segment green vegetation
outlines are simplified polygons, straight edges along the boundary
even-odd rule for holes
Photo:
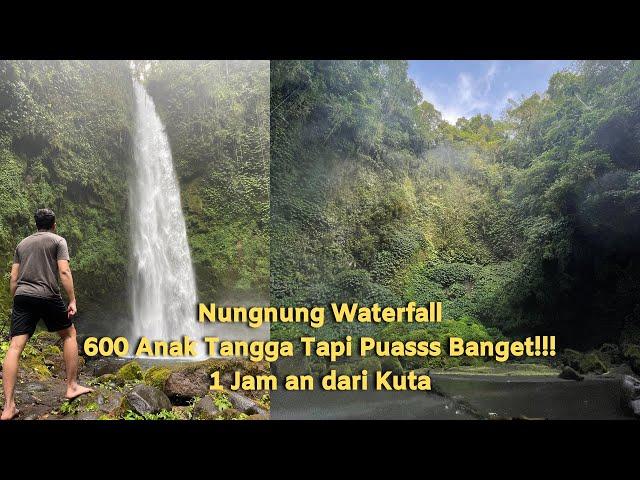
[[[8,285],[8,276],[16,243],[35,230],[33,214],[36,208],[45,206],[53,208],[58,216],[58,232],[67,239],[71,254],[77,293],[83,313],[106,321],[110,314],[117,314],[123,302],[113,302],[114,295],[125,295],[128,242],[127,224],[121,220],[127,217],[127,201],[126,168],[129,162],[131,143],[131,88],[126,62],[96,61],[0,61],[0,68],[0,245],[0,267],[3,272],[0,288],[0,315],[6,319],[11,303]]]
[[[135,383],[143,380],[144,375],[140,366],[136,361],[132,361],[127,363],[120,368],[115,375],[115,378],[122,383]]]
[[[123,413],[122,419],[127,420],[179,420],[180,418],[173,412],[169,410],[162,410],[159,412],[154,414],[152,413],[146,413],[141,415],[136,412],[132,410],[128,410]]]
[[[221,412],[230,408],[232,408],[232,405],[226,394],[221,392],[217,392],[213,397],[214,404],[218,409]]]
[[[530,334],[556,334],[560,345],[586,350],[605,343],[640,343],[640,135],[640,62],[579,62],[572,70],[559,72],[550,79],[547,92],[514,103],[501,120],[481,115],[449,125],[435,108],[424,100],[407,74],[406,61],[275,61],[271,63],[271,299],[273,304],[322,304],[339,301],[396,305],[411,302],[442,301],[445,321],[434,328],[391,325],[377,333],[389,339],[437,339],[452,334],[474,340]],[[326,336],[374,334],[368,326],[336,325]],[[297,327],[272,326],[273,337],[297,337]],[[591,371],[602,370],[599,359],[589,357]]]
[[[166,126],[181,187],[183,207],[198,285],[199,295],[201,299],[255,302],[268,300],[269,278],[269,61],[167,61],[154,63],[146,74],[148,89]]]
[[[166,381],[173,371],[169,368],[158,366],[153,366],[145,372],[143,377],[144,383],[157,388],[163,389]]]
[[[124,61],[0,61],[0,200],[0,267],[3,272],[0,283],[0,320],[5,321],[11,308],[8,283],[15,245],[36,228],[32,217],[36,207],[52,207],[58,216],[58,232],[68,240],[82,323],[113,333],[118,327],[117,322],[128,315],[127,293],[129,254],[127,174],[131,165],[134,103],[129,65]],[[194,61],[182,62],[153,62],[146,74],[147,87],[166,126],[181,187],[182,201],[200,297],[205,300],[262,301],[268,297],[269,245],[269,121],[269,62]]]

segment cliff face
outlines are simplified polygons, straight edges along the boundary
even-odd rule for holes
[[[14,247],[21,239],[34,231],[33,211],[47,205],[57,213],[59,233],[68,239],[82,323],[93,330],[126,333],[118,324],[129,316],[127,283],[129,250],[127,173],[132,160],[133,96],[129,65],[124,61],[1,61],[0,68],[0,267],[4,273],[0,285],[0,318],[7,319],[11,308],[8,283]],[[258,301],[268,296],[269,242],[269,62],[191,62],[155,62],[146,73],[148,87],[166,127],[180,184],[190,246],[195,267],[200,298],[204,301]]]
[[[0,65],[0,192],[0,263],[3,273],[0,288],[0,318],[7,318],[11,305],[8,284],[10,267],[15,246],[21,239],[34,231],[33,213],[36,208],[47,206],[56,212],[59,233],[67,239],[71,253],[81,318],[88,321],[113,321],[126,315],[126,297],[128,246],[128,228],[126,171],[131,157],[132,107],[130,75],[125,61],[2,61]]]
[[[171,145],[174,162],[181,186],[182,202],[200,299],[204,302],[260,302],[268,300],[269,283],[269,61],[167,61],[154,63],[146,73],[147,86],[165,126]]]

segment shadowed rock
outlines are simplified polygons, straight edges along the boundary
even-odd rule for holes
[[[584,380],[584,376],[581,375],[572,368],[573,367],[568,366],[564,366],[560,374],[559,373],[559,378],[570,380],[580,381]]]
[[[164,393],[175,403],[185,403],[194,397],[204,397],[209,392],[210,386],[210,382],[209,377],[204,369],[198,369],[193,371],[186,370],[173,372],[168,377],[164,385]]]
[[[263,415],[267,415],[267,411],[261,407],[254,401],[249,398],[242,395],[236,392],[230,391],[226,392],[229,400],[235,409],[248,415],[258,414]]]
[[[621,405],[625,410],[630,411],[637,417],[640,417],[640,380],[629,375],[623,375],[621,382]]]
[[[143,384],[137,384],[131,391],[126,394],[125,399],[128,406],[133,410],[139,414],[157,413],[163,410],[171,410],[172,406],[168,397],[159,389]]]

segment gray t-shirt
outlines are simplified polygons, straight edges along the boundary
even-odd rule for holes
[[[16,295],[22,295],[49,298],[60,297],[58,282],[58,271],[57,260],[70,260],[66,239],[51,232],[42,231],[33,234],[20,242],[16,248],[14,256],[14,263],[20,264],[18,275]]]

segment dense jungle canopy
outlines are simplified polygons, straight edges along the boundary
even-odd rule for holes
[[[606,342],[640,342],[640,61],[580,62],[550,78],[547,91],[513,103],[502,118],[477,116],[450,124],[422,96],[407,74],[407,61],[272,61],[271,66],[271,301],[286,304],[322,304],[337,300],[397,305],[412,301],[442,301],[449,332],[478,338],[535,333],[557,335],[561,345],[588,348]],[[381,333],[391,338],[411,335],[406,326],[394,325]],[[285,337],[296,332],[274,330],[274,335]]]

